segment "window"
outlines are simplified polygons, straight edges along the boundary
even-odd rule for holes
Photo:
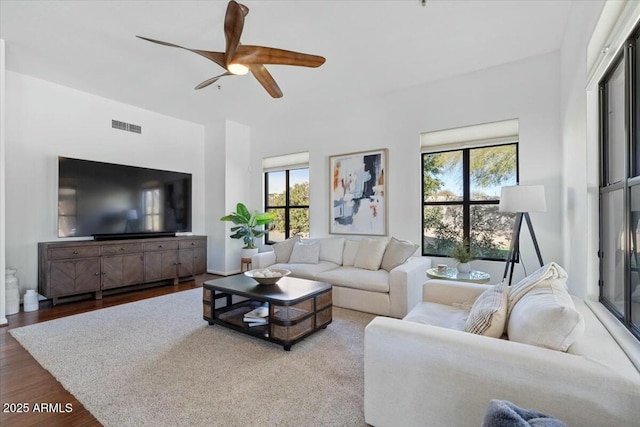
[[[600,140],[599,231],[600,235],[599,250],[600,262],[599,299],[636,337],[640,338],[640,261],[638,253],[638,243],[640,236],[640,135],[638,129],[638,116],[640,112],[639,86],[640,82],[640,67],[638,63],[638,30],[625,43],[624,47],[600,81]]]
[[[309,237],[309,178],[308,153],[297,153],[294,154],[263,159],[263,167],[265,179],[265,212],[276,212],[276,220],[270,224],[266,238],[267,243],[279,242],[293,236]]]
[[[517,120],[512,120],[430,133],[422,135],[422,167],[423,171],[422,194],[423,255],[449,257],[455,245],[463,241],[469,242],[470,248],[476,258],[490,260],[505,260],[508,254],[515,214],[498,212],[501,187],[516,184],[518,180],[518,165]]]

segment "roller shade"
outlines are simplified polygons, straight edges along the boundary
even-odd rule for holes
[[[421,151],[426,152],[443,151],[447,150],[469,148],[515,142],[519,140],[519,119],[511,119],[509,120],[500,121],[455,128],[421,133]]]
[[[304,168],[309,166],[309,152],[298,152],[300,153],[295,153],[271,157],[263,158],[262,162],[263,172],[269,172],[290,169]]]

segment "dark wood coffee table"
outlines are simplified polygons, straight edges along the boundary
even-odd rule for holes
[[[332,320],[332,287],[327,283],[284,276],[276,285],[260,285],[254,280],[244,275],[236,275],[204,282],[203,288],[203,318],[211,325],[218,324],[252,336],[282,345],[286,351],[290,351],[292,345],[320,329],[324,329]],[[242,320],[246,313],[266,303],[269,307],[266,325],[250,326]]]

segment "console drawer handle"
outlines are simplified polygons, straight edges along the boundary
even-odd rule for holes
[[[76,250],[75,250],[71,253],[74,255],[78,255],[79,252]]]
[[[163,245],[158,245],[158,248],[163,248]]]

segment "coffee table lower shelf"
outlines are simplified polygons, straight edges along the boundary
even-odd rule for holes
[[[332,294],[331,289],[322,293],[311,296],[293,305],[282,305],[257,299],[247,299],[237,302],[238,296],[232,293],[205,288],[203,290],[203,318],[211,325],[219,325],[259,338],[282,345],[285,351],[290,351],[291,346],[320,329],[326,328],[332,321]],[[243,320],[245,314],[266,303],[269,307],[266,325],[251,326]]]

